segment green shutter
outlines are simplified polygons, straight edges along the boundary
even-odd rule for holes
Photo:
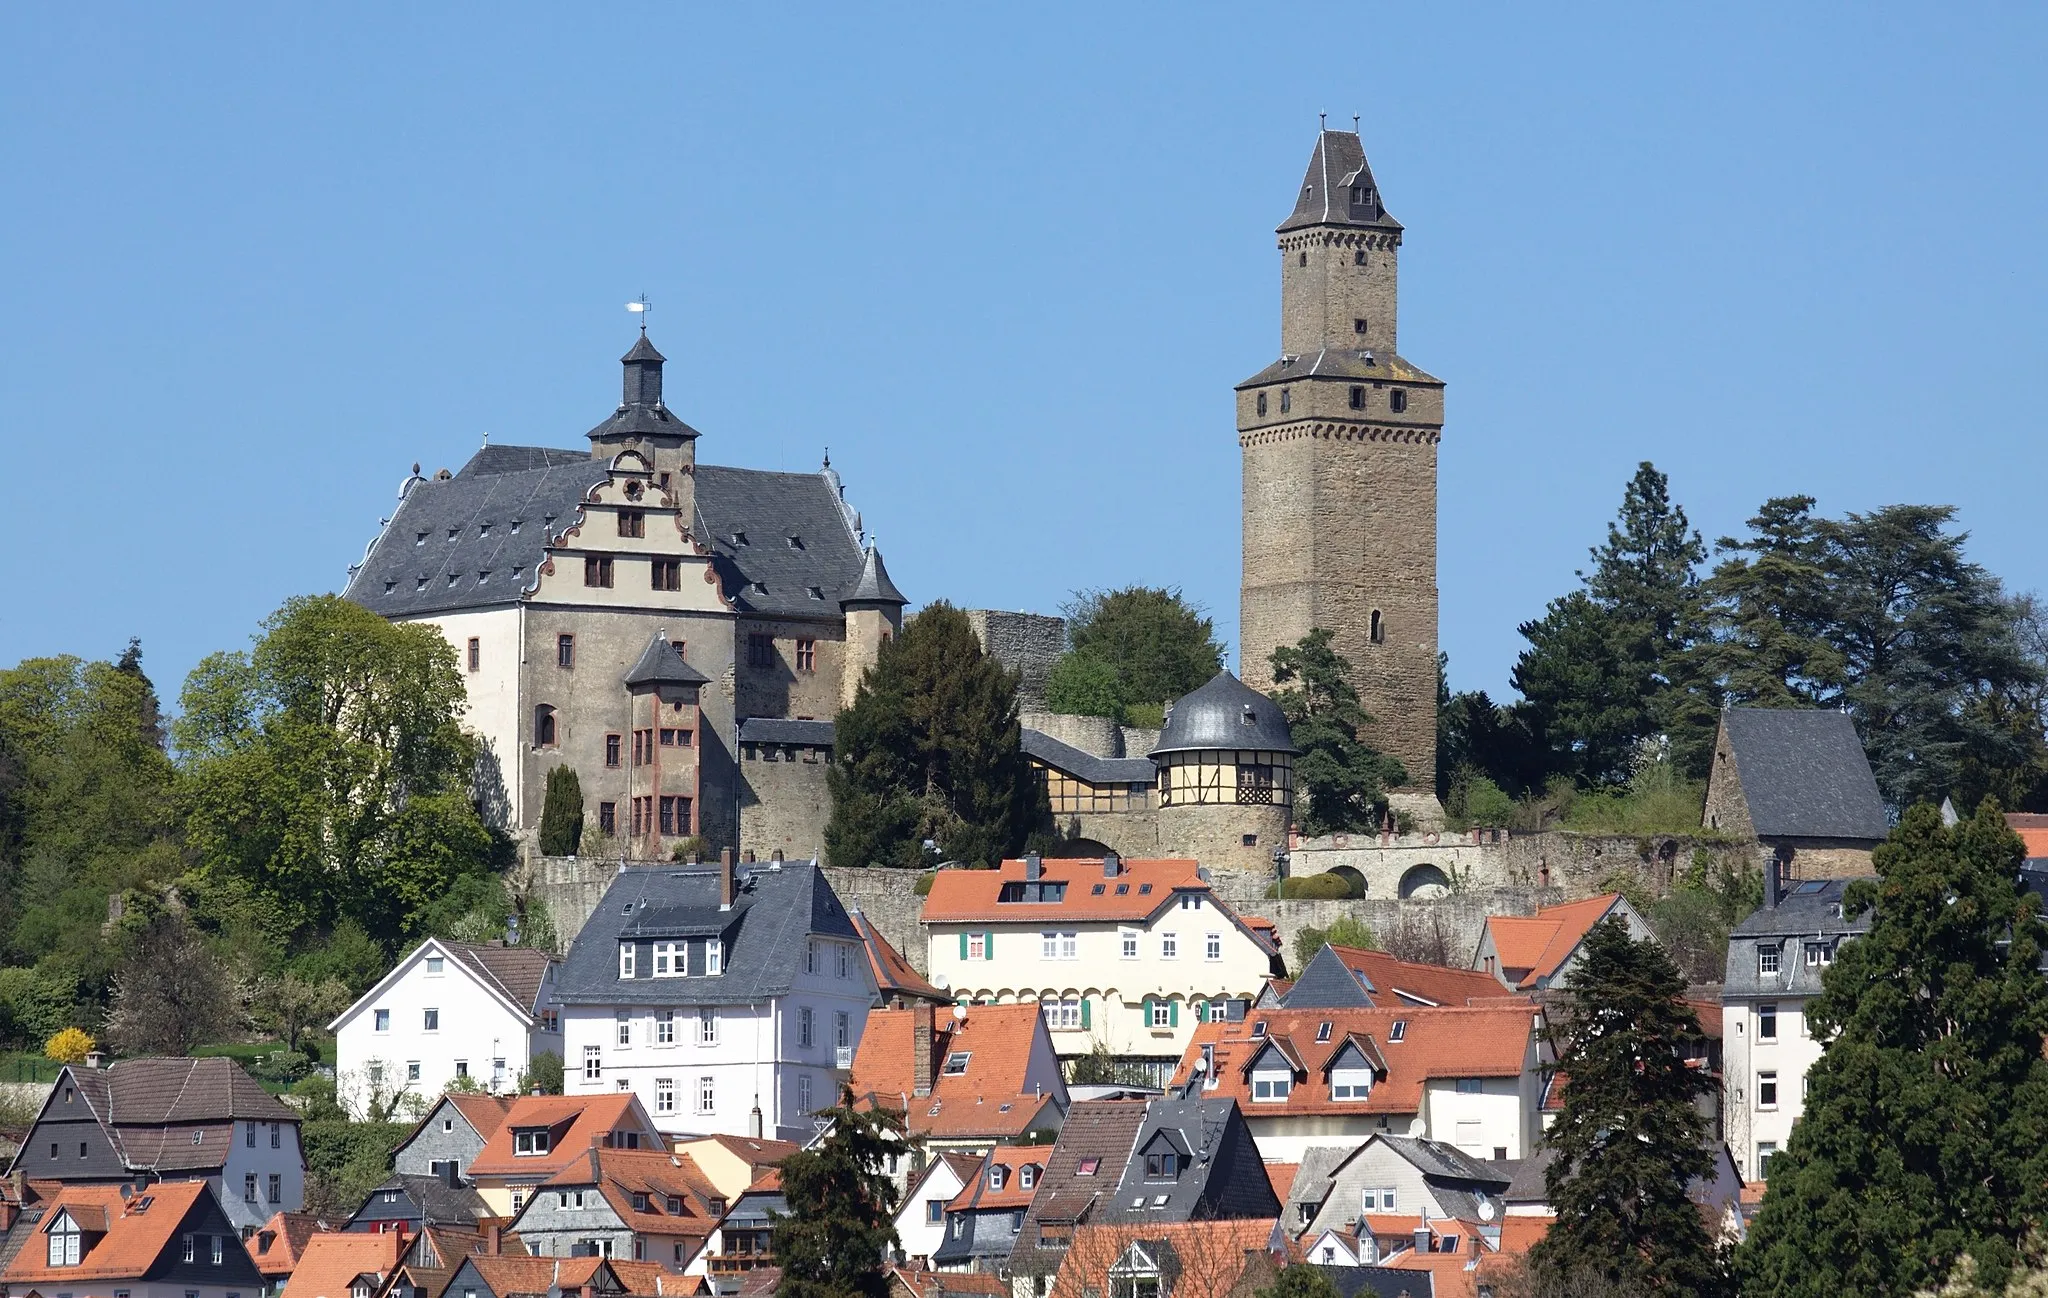
[[[989,961],[994,961],[994,953],[993,932],[984,932],[984,939],[985,959]]]
[[[1198,1000],[1193,1003],[1194,1007],[1195,1020],[1198,1024],[1207,1022],[1206,1010],[1207,1008],[1205,1001]]]
[[[1143,999],[1141,1007],[1142,1025],[1145,1029],[1150,1029],[1152,1025],[1152,1013],[1154,1002],[1153,998],[1147,997]]]
[[[1178,1027],[1178,1008],[1179,1002],[1175,1000],[1169,1000],[1168,1004],[1169,1012],[1169,1026],[1174,1027]]]
[[[1080,1024],[1083,1029],[1087,1029],[1091,1026],[1090,1003],[1087,997],[1082,997],[1080,1008]]]
[[[963,930],[959,935],[959,956],[964,962],[968,957],[968,934]]]

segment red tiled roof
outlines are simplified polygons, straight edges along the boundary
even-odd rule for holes
[[[1197,876],[1198,864],[1194,859],[1123,860],[1116,878],[1105,878],[1102,859],[1066,858],[1043,860],[1041,881],[1068,884],[1062,902],[999,902],[1002,884],[1025,882],[1026,864],[1021,860],[1004,861],[999,870],[947,869],[937,872],[921,915],[924,922],[992,920],[1035,923],[1050,919],[1115,921],[1146,919],[1172,902],[1176,891],[1210,892],[1210,884]]]
[[[1180,1281],[1173,1286],[1173,1298],[1224,1298],[1236,1290],[1252,1257],[1266,1252],[1277,1231],[1275,1218],[1168,1222],[1123,1222],[1083,1225],[1076,1230],[1066,1256],[1053,1280],[1052,1298],[1082,1298],[1091,1291],[1109,1292],[1108,1271],[1134,1241],[1167,1241],[1181,1263]],[[1282,1234],[1275,1266],[1299,1259],[1299,1249]]]
[[[1279,1163],[1269,1162],[1264,1165],[1266,1174],[1277,1199],[1284,1205],[1288,1199],[1293,1182],[1300,1168],[1300,1163]]]
[[[627,1228],[641,1234],[707,1237],[717,1220],[710,1210],[710,1200],[722,1197],[689,1156],[649,1151],[591,1148],[543,1184],[550,1186],[596,1186]],[[680,1200],[682,1212],[671,1214],[667,1201],[672,1197]],[[635,1194],[644,1196],[648,1205],[644,1210],[635,1206]]]
[[[929,1007],[870,1011],[850,1075],[851,1091],[864,1102],[905,1112],[907,1125],[914,1136],[1013,1138],[1032,1128],[1044,1105],[1055,1102],[1052,1094],[1027,1093],[1024,1089],[1036,1039],[1045,1029],[1037,1006],[1026,1004],[972,1006],[964,1022]],[[916,1025],[919,1015],[932,1016],[930,1095],[916,1096],[914,1081]],[[966,1072],[948,1076],[943,1069],[949,1054],[968,1053]]]
[[[1293,1114],[1412,1113],[1419,1109],[1426,1079],[1517,1076],[1524,1070],[1534,1027],[1534,1006],[1524,1005],[1495,1008],[1327,1009],[1251,1011],[1243,1021],[1199,1024],[1169,1087],[1185,1086],[1205,1044],[1214,1047],[1215,1086],[1202,1091],[1205,1098],[1234,1098],[1248,1118]],[[1322,1071],[1335,1057],[1349,1035],[1375,1047],[1387,1066],[1364,1102],[1332,1100]],[[1284,1101],[1254,1101],[1246,1066],[1269,1042],[1298,1058],[1307,1074]],[[1401,1041],[1391,1039],[1395,1022],[1404,1024]],[[1318,1041],[1323,1022],[1332,1025],[1327,1041]],[[1255,1037],[1254,1028],[1264,1024],[1265,1036]]]
[[[306,1242],[316,1233],[326,1229],[326,1225],[312,1214],[279,1211],[246,1241],[247,1250],[260,1272],[268,1278],[282,1279],[289,1276],[296,1268]]]
[[[684,1294],[692,1292],[692,1282],[687,1278],[667,1274],[659,1264],[593,1257],[544,1257],[487,1255],[469,1258],[497,1298],[510,1298],[514,1295],[543,1295],[557,1291],[565,1292],[588,1285],[600,1267],[608,1266],[631,1295]]]
[[[1610,893],[1539,909],[1535,917],[1491,916],[1486,923],[1492,936],[1495,954],[1504,977],[1515,977],[1514,971],[1522,971],[1517,985],[1532,988],[1542,979],[1553,976],[1594,925],[1603,919],[1621,897],[1620,893]]]
[[[962,1190],[946,1205],[949,1210],[1028,1208],[1034,1199],[1052,1151],[1051,1145],[996,1146],[966,1173]],[[989,1170],[992,1165],[1004,1168],[1002,1189],[990,1189]],[[1027,1166],[1035,1167],[1030,1188],[1023,1187],[1021,1169]]]
[[[616,1130],[652,1132],[639,1115],[631,1092],[589,1096],[518,1096],[497,1130],[492,1133],[468,1171],[472,1178],[501,1178],[537,1182],[552,1176],[590,1148],[603,1134]],[[549,1126],[554,1132],[549,1153],[539,1156],[518,1156],[513,1149],[515,1129]]]
[[[1391,1268],[1429,1273],[1435,1298],[1476,1298],[1478,1291],[1478,1263],[1483,1260],[1470,1255],[1469,1243],[1459,1253],[1419,1253],[1411,1249],[1386,1257],[1379,1265]]]
[[[1503,992],[1498,980],[1486,972],[1401,960],[1384,952],[1358,948],[1332,946],[1332,951],[1347,968],[1364,977],[1379,992],[1381,1005],[1396,1005],[1395,997],[1400,994],[1433,1005],[1464,1005],[1475,999],[1486,1000],[1499,998]]]
[[[1696,1013],[1703,1032],[1708,1038],[1719,1039],[1723,1037],[1723,1013],[1721,1004],[1717,1001],[1699,1000],[1689,1000],[1685,1003]]]
[[[499,991],[528,1015],[534,1011],[548,969],[553,962],[551,957],[535,948],[505,945],[501,943],[475,944],[435,938],[443,948],[456,957],[489,986]]]
[[[49,1267],[47,1250],[38,1239],[21,1248],[0,1276],[8,1285],[63,1284],[67,1288],[83,1280],[139,1280],[158,1262],[201,1196],[210,1193],[204,1181],[152,1183],[143,1195],[130,1200],[119,1185],[71,1185],[59,1191],[48,1205],[36,1230],[53,1222],[60,1212],[68,1211],[81,1224],[106,1233],[85,1253],[78,1266]]]
[[[395,1267],[412,1237],[400,1231],[383,1232],[317,1233],[307,1241],[299,1264],[286,1283],[283,1298],[346,1298],[357,1275],[372,1273],[385,1278]]]
[[[974,1271],[969,1272],[916,1270],[899,1266],[890,1268],[891,1280],[908,1292],[909,1298],[950,1298],[954,1295],[970,1295],[979,1298],[1008,1298],[1011,1292],[1009,1284],[993,1274]]]
[[[857,909],[849,908],[849,917],[862,938],[876,983],[886,1005],[892,996],[929,1000],[938,1004],[950,1004],[953,998],[924,979],[886,939],[868,918]]]
[[[2036,813],[2021,813],[2007,812],[2005,816],[2006,823],[2022,840],[2026,857],[2030,859],[2048,856],[2048,815]]]

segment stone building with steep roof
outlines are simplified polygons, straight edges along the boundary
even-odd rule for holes
[[[1319,135],[1291,215],[1277,228],[1281,281],[1281,355],[1236,388],[1237,425],[1242,456],[1242,558],[1240,670],[1248,685],[1271,688],[1269,654],[1320,627],[1331,630],[1373,724],[1366,737],[1405,765],[1409,783],[1393,801],[1422,816],[1441,817],[1434,796],[1438,622],[1437,561],[1437,458],[1444,420],[1444,384],[1399,354],[1397,275],[1404,227],[1388,213],[1357,133],[1323,130]]]
[[[1760,856],[1776,861],[1782,879],[1851,878],[1872,874],[1871,852],[1890,832],[1889,816],[1852,719],[1844,712],[1815,709],[1728,708],[1721,713],[1702,821],[1704,828],[1755,840]]]
[[[468,691],[467,723],[484,741],[479,795],[488,815],[515,834],[537,829],[548,772],[566,764],[578,773],[586,807],[586,853],[611,840],[635,857],[665,855],[670,842],[700,835],[716,845],[739,845],[746,804],[739,730],[750,719],[830,719],[899,624],[905,603],[828,460],[817,473],[775,472],[698,463],[696,431],[665,405],[662,356],[643,333],[625,357],[623,399],[576,450],[486,444],[456,473],[412,474],[399,486],[399,504],[350,576],[346,596],[390,620],[431,624],[451,642]]]

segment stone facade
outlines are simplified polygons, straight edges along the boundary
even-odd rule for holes
[[[1409,779],[1398,804],[1434,815],[1438,618],[1436,571],[1437,448],[1444,420],[1443,384],[1396,354],[1397,276],[1401,229],[1381,208],[1357,136],[1325,131],[1318,143],[1295,217],[1281,228],[1282,358],[1237,388],[1237,416],[1243,471],[1240,669],[1245,682],[1264,691],[1272,687],[1268,655],[1318,627],[1331,630],[1374,724],[1368,738],[1402,761]]]
[[[833,752],[828,746],[793,744],[789,745],[742,742],[740,758],[740,845],[765,860],[779,850],[788,859],[809,859],[815,852],[822,859],[825,829],[830,817],[831,805],[826,775]]]
[[[1052,665],[1065,650],[1065,622],[1059,617],[1021,612],[973,609],[965,613],[984,651],[996,658],[1005,668],[1020,673],[1019,707],[1028,710],[1044,708],[1045,692]]]

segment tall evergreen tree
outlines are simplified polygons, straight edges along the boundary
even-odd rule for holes
[[[543,812],[539,830],[539,846],[543,854],[553,856],[571,856],[577,853],[584,824],[584,809],[579,777],[573,767],[563,764],[550,770],[546,784]]]
[[[1519,631],[1530,643],[1511,671],[1511,683],[1523,698],[1513,709],[1519,721],[1528,728],[1541,759],[1536,764],[1539,786],[1552,774],[1565,774],[1583,785],[1625,785],[1637,762],[1644,740],[1655,733],[1653,673],[1626,652],[1626,636],[1612,615],[1579,590],[1551,602],[1543,618],[1522,624]]]
[[[832,1123],[831,1133],[816,1147],[793,1154],[781,1163],[782,1192],[791,1212],[774,1219],[770,1248],[782,1273],[776,1291],[777,1298],[885,1298],[890,1289],[884,1259],[899,1242],[893,1221],[900,1194],[887,1170],[893,1159],[907,1152],[901,1121],[883,1109],[855,1109],[851,1092],[842,1092],[838,1106],[823,1115]]]
[[[1318,627],[1293,646],[1276,647],[1270,658],[1275,685],[1292,687],[1278,689],[1273,699],[1290,725],[1294,743],[1301,751],[1293,766],[1299,822],[1304,832],[1313,835],[1371,827],[1385,811],[1388,788],[1406,782],[1406,771],[1398,759],[1378,753],[1358,736],[1371,721],[1350,681],[1350,663],[1332,648],[1333,632]]]
[[[1043,794],[1021,749],[1016,694],[1018,678],[984,653],[964,613],[940,602],[922,610],[893,641],[886,642],[851,704],[838,715],[834,759],[826,775],[834,806],[826,831],[826,852],[836,864],[914,867],[927,864],[923,843],[931,840],[944,858],[987,866],[1021,849],[1030,833],[1049,819]]]
[[[1810,1031],[1828,1045],[1806,1076],[1806,1108],[1785,1149],[1772,1160],[1766,1198],[1736,1261],[1746,1292],[1794,1298],[1906,1295],[1939,1283],[1966,1253],[1994,1291],[2020,1256],[2021,1243],[2048,1218],[2048,1065],[2041,1048],[2048,1031],[2048,988],[2038,968],[2047,931],[2016,873],[2024,850],[1990,802],[1952,829],[1925,803],[1912,809],[1873,857],[1879,881],[1851,886],[1844,910],[1873,914],[1869,934],[1843,944],[1823,978],[1823,993],[1807,1004]]]
[[[1654,941],[1634,941],[1619,918],[1609,918],[1588,933],[1583,960],[1572,974],[1561,1071],[1568,1077],[1563,1111],[1543,1139],[1558,1156],[1546,1172],[1547,1191],[1558,1220],[1529,1253],[1532,1271],[1562,1282],[1580,1279],[1618,1284],[1624,1292],[1706,1298],[1726,1290],[1720,1262],[1697,1207],[1686,1194],[1690,1181],[1713,1173],[1708,1128],[1695,1103],[1714,1083],[1685,1060],[1704,1040],[1697,1018],[1681,999],[1685,981]]]

